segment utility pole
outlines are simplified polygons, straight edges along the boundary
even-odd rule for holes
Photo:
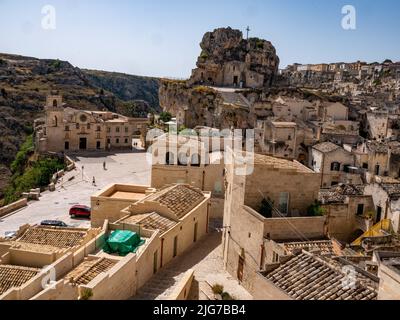
[[[247,41],[249,38],[249,33],[251,30],[249,26],[248,25],[246,29],[247,33]]]

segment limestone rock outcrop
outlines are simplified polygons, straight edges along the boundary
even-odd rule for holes
[[[279,68],[279,58],[273,45],[268,41],[257,38],[244,39],[241,31],[229,28],[220,28],[205,34],[200,45],[202,51],[197,62],[197,68],[193,70],[189,84],[202,84],[219,86],[261,88],[271,86]]]

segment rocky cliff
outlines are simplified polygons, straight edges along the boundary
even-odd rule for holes
[[[158,79],[146,78],[105,72],[82,70],[73,66],[68,62],[56,60],[44,60],[7,54],[0,54],[0,189],[0,195],[11,174],[9,167],[21,143],[32,130],[34,120],[42,115],[43,107],[47,95],[52,91],[58,91],[63,97],[68,106],[90,110],[108,110],[121,113],[130,116],[142,117],[147,115],[149,111],[158,110]]]
[[[229,28],[220,28],[205,34],[200,44],[202,51],[197,61],[197,68],[193,73],[191,79],[193,83],[208,82],[212,82],[216,85],[226,86],[233,85],[239,86],[241,82],[244,86],[257,87],[270,86],[278,70],[279,64],[279,58],[273,45],[268,41],[257,38],[244,39],[241,31]]]
[[[269,89],[277,73],[279,64],[279,58],[273,45],[268,41],[256,38],[244,39],[242,32],[228,27],[214,30],[205,34],[200,45],[202,51],[197,61],[197,69],[193,70],[191,78],[187,81],[162,80],[159,92],[160,105],[165,110],[176,116],[181,123],[188,127],[206,126],[224,129],[229,128],[253,128],[255,120],[254,115],[250,111],[251,104],[245,96],[248,92],[261,91],[255,96],[260,96],[263,91]],[[224,89],[215,87],[228,87],[247,90],[236,93],[234,89]]]

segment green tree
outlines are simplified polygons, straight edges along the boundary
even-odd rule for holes
[[[169,122],[170,120],[171,122],[172,116],[169,112],[163,112],[161,113],[160,114],[160,120],[164,122],[165,123]]]
[[[308,216],[323,216],[325,213],[325,209],[323,208],[322,207],[320,202],[316,201],[315,202],[315,203],[308,208]]]

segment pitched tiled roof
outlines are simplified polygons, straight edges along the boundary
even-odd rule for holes
[[[163,205],[167,207],[179,218],[181,218],[187,214],[204,200],[205,198],[204,194],[200,190],[189,185],[183,184],[178,184],[164,189],[156,193],[150,197],[145,200],[148,200],[158,202]]]
[[[400,183],[394,183],[390,184],[383,184],[381,185],[383,189],[387,192],[388,196],[393,200],[396,200],[400,198]]]
[[[346,275],[330,266],[322,260],[309,253],[304,252],[294,257],[271,272],[265,274],[266,279],[270,281],[276,286],[287,293],[290,297],[296,300],[374,300],[378,297],[375,290],[362,285],[358,282],[355,283],[354,287],[345,285]]]
[[[59,248],[71,248],[79,245],[87,234],[86,232],[82,231],[78,231],[62,229],[54,229],[37,227],[33,227],[28,229],[16,242],[18,242],[56,247]]]
[[[324,204],[335,203],[343,203],[346,199],[346,197],[351,196],[362,196],[363,194],[364,186],[359,185],[341,184],[341,185],[330,188],[332,189],[325,190],[321,190],[319,194],[319,198],[320,202]]]
[[[142,215],[136,215],[129,217],[121,222],[125,223],[140,224],[140,226],[146,229],[151,230],[161,230],[163,233],[174,227],[174,226],[178,223],[161,215],[155,212],[151,213],[150,213]]]
[[[99,275],[103,272],[106,272],[116,265],[117,261],[105,258],[99,258],[101,259],[88,260],[84,261],[76,268],[69,273],[65,278],[74,284],[79,285],[84,285],[89,283]]]
[[[328,153],[336,150],[341,148],[341,147],[337,145],[330,142],[326,142],[318,144],[314,146],[313,147],[313,148],[323,153]]]
[[[311,241],[297,242],[285,243],[284,246],[287,251],[291,253],[293,253],[297,250],[302,250],[311,251],[316,250],[320,251],[321,254],[332,254],[333,252],[333,245],[331,240],[324,240],[320,241]]]
[[[40,269],[9,265],[0,265],[0,295],[1,295],[10,289],[14,287],[18,288],[23,285],[38,274],[40,271]]]

